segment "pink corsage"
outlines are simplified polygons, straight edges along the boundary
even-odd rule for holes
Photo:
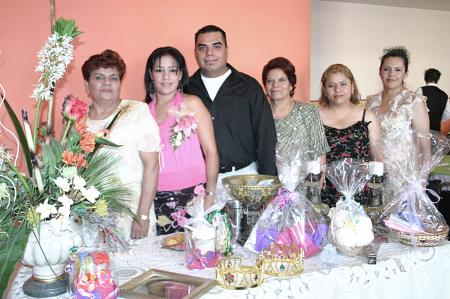
[[[170,214],[170,217],[179,224],[177,225],[183,228],[185,224],[186,224],[188,219],[186,218],[186,214],[187,214],[186,210],[182,209],[179,210]]]
[[[181,104],[178,109],[175,107],[170,108],[168,111],[169,115],[171,115],[175,118],[176,122],[173,127],[170,142],[173,148],[176,149],[180,147],[184,140],[188,138],[193,134],[195,134],[198,126],[198,122],[194,116],[194,112],[188,112],[186,109],[184,104]]]

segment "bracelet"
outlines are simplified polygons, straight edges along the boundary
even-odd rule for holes
[[[213,196],[214,194],[214,192],[212,191],[205,191],[205,194],[208,196]]]
[[[142,214],[141,213],[140,218],[142,221],[148,221],[149,219],[150,218],[146,215]]]

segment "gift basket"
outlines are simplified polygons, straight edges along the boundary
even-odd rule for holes
[[[66,267],[66,271],[69,275],[69,291],[73,298],[80,299],[102,298],[109,299],[113,299],[118,298],[119,291],[119,287],[112,278],[110,270],[110,261],[108,253],[100,248],[80,248],[82,249],[73,248],[69,262]]]
[[[201,192],[187,205],[186,210],[191,217],[184,226],[185,230],[185,260],[187,268],[192,269],[202,269],[215,267],[220,259],[225,255],[231,254],[231,239],[232,235],[229,220],[226,214],[221,211],[225,205],[224,201],[217,197],[216,203],[205,211],[204,208],[204,192]]]
[[[371,220],[366,214],[363,207],[357,202],[353,198],[357,193],[362,191],[369,178],[368,169],[368,165],[360,160],[356,159],[345,158],[328,164],[326,170],[326,176],[335,186],[337,190],[343,195],[337,202],[335,208],[330,209],[329,217],[331,218],[330,227],[330,233],[331,241],[339,252],[345,255],[354,256],[362,253],[364,246],[370,244],[374,237]]]
[[[110,263],[109,252],[118,250],[119,249],[110,247],[108,242],[96,223],[82,222],[82,231],[84,247],[79,248],[75,245],[70,251],[69,261],[66,267],[66,272],[69,277],[69,291],[73,298],[79,299],[104,298],[113,299],[118,298],[119,290],[119,286],[112,278],[110,270]],[[128,249],[124,247],[125,243],[122,243],[122,249]]]
[[[275,198],[271,201],[256,224],[249,238],[245,244],[245,248],[261,253],[262,251],[267,250],[274,244],[282,252],[286,252],[286,249],[291,249],[296,248],[296,255],[300,254],[302,249],[305,257],[309,257],[318,253],[322,248],[326,241],[327,227],[325,220],[313,207],[303,194],[295,191],[297,186],[307,175],[306,161],[304,152],[299,144],[288,148],[278,144],[276,150],[276,160],[279,176],[282,186],[278,191]]]
[[[398,197],[394,198],[388,203],[379,219],[378,224],[382,230],[388,233],[391,238],[398,240],[402,243],[415,246],[437,246],[447,239],[449,229],[447,224],[441,213],[436,208],[432,200],[438,201],[440,196],[432,190],[426,189],[427,177],[434,167],[440,162],[442,158],[449,150],[449,145],[447,139],[435,131],[426,135],[419,133],[414,134],[412,150],[403,154],[407,155],[408,163],[396,164],[394,159],[391,163],[390,167],[401,177],[394,177],[407,183],[406,187],[399,193]],[[393,154],[394,148],[392,144],[386,144],[385,151],[387,155]]]

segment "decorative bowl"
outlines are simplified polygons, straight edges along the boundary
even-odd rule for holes
[[[236,199],[250,207],[254,207],[258,209],[262,206],[269,200],[274,197],[281,186],[279,179],[275,176],[251,174],[252,175],[240,175],[230,176],[222,179],[223,184]],[[267,181],[272,180],[270,183],[266,182],[267,184],[262,185],[263,181]]]

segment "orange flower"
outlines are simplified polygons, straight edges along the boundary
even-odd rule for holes
[[[63,161],[65,163],[68,165],[73,165],[77,167],[78,168],[87,166],[87,162],[84,158],[82,154],[76,154],[72,152],[64,151],[62,155]]]
[[[94,150],[95,146],[95,138],[96,138],[94,134],[90,132],[86,131],[82,134],[81,138],[80,143],[81,148],[86,152],[91,152]]]
[[[84,133],[86,130],[87,129],[86,122],[85,118],[81,118],[81,119],[76,121],[75,126],[75,130],[80,134]]]

